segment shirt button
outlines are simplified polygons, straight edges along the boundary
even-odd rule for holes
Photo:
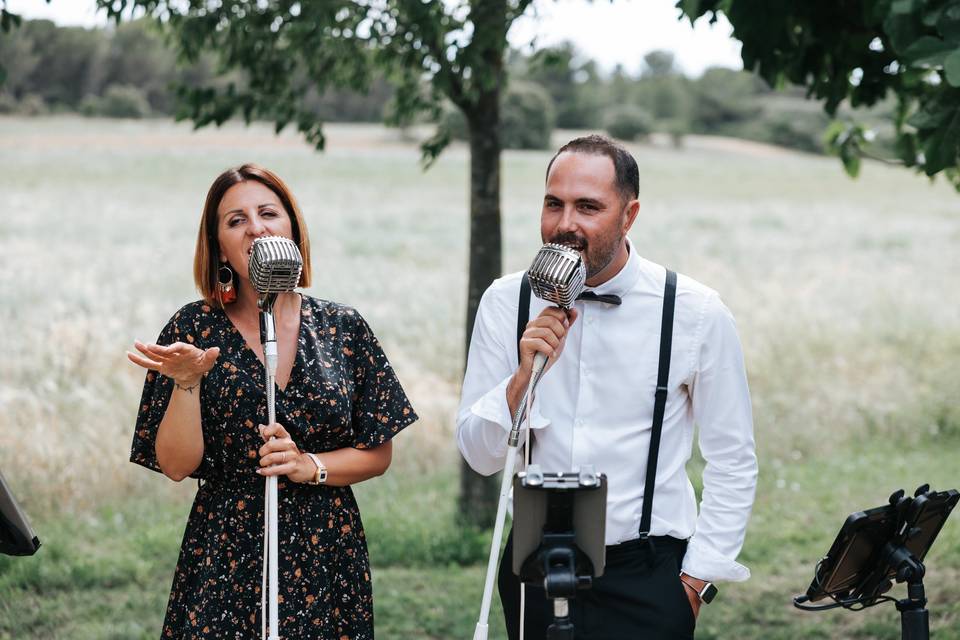
[[[584,421],[581,419],[577,419],[575,422],[575,426],[579,428],[582,428],[584,425]]]

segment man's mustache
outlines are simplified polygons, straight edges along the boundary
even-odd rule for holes
[[[584,252],[588,247],[588,243],[585,237],[582,237],[572,232],[565,232],[553,236],[549,241],[550,243],[566,245],[575,247]]]

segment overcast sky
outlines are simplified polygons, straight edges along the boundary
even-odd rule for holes
[[[678,21],[679,11],[674,8],[675,0],[551,0],[534,0],[533,8],[513,25],[509,35],[511,45],[518,48],[529,47],[532,41],[537,48],[570,40],[585,56],[596,60],[606,72],[619,63],[633,75],[640,70],[644,54],[655,49],[666,49],[674,52],[679,65],[687,74],[696,76],[709,66],[741,67],[739,43],[730,38],[731,27],[723,17],[713,26],[703,18],[693,28],[688,20]],[[96,12],[94,0],[53,0],[48,4],[43,0],[8,0],[7,9],[28,18],[48,18],[61,25],[97,26],[105,24],[105,18]]]

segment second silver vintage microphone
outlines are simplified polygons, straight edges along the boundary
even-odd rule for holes
[[[302,257],[297,246],[292,240],[276,236],[261,237],[253,242],[248,268],[250,282],[258,294],[258,306],[260,310],[260,334],[264,355],[268,424],[276,423],[275,402],[275,382],[278,358],[277,340],[273,308],[278,294],[293,290],[299,283],[303,265]],[[278,625],[279,618],[278,611],[279,591],[278,576],[278,507],[277,476],[267,476],[265,494],[264,565],[261,589],[261,639],[279,640]],[[269,636],[267,627],[269,621]]]

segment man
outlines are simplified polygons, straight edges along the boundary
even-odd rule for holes
[[[587,269],[587,291],[620,299],[579,300],[568,313],[534,297],[530,303],[530,320],[517,345],[517,321],[521,272],[496,280],[482,297],[472,337],[457,424],[458,448],[477,472],[491,475],[503,468],[511,419],[529,382],[534,355],[540,351],[549,357],[531,409],[532,461],[548,472],[569,471],[587,463],[608,476],[606,573],[570,602],[577,639],[691,638],[700,606],[714,591],[712,581],[746,581],[750,570],[737,563],[754,497],[757,470],[750,401],[742,354],[733,318],[714,291],[682,275],[677,280],[669,374],[648,538],[641,538],[640,527],[657,380],[666,269],[640,257],[627,236],[638,215],[639,174],[636,161],[624,148],[603,136],[587,136],[565,144],[548,164],[541,220],[541,240],[567,245],[581,252]],[[500,568],[500,591],[510,639],[519,638],[519,582],[511,570],[511,549],[509,544]],[[526,587],[525,639],[543,638],[553,615],[541,588]],[[700,449],[706,461],[699,515],[694,491],[684,468],[691,455],[694,425],[698,425]]]

